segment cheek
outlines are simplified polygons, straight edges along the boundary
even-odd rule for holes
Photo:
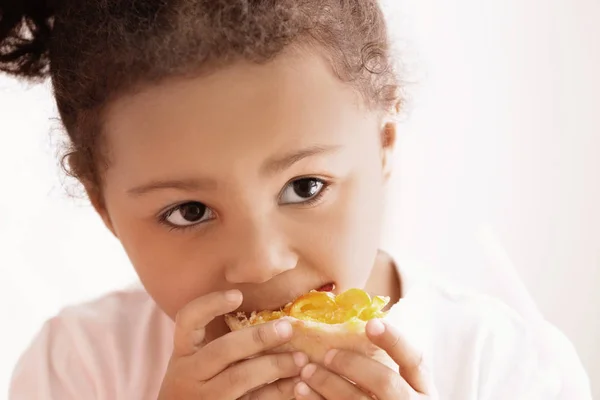
[[[219,263],[212,251],[206,249],[211,247],[205,240],[189,232],[172,232],[161,226],[150,226],[137,220],[122,218],[115,214],[115,220],[119,227],[119,238],[144,287],[166,314],[173,318],[179,309],[195,298],[221,288],[221,278],[224,274],[218,268]]]
[[[362,174],[354,176],[343,184],[337,191],[335,200],[322,210],[308,217],[303,228],[299,230],[301,258],[307,261],[310,266],[318,266],[319,271],[337,282],[342,288],[363,287],[371,273],[380,243],[382,215],[383,184],[380,178],[380,169],[378,174]]]

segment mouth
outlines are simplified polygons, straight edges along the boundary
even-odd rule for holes
[[[316,290],[316,291],[323,292],[333,292],[335,289],[335,283],[331,282],[331,283],[326,284],[317,289]]]
[[[267,310],[270,311],[280,311],[289,306],[296,300],[310,292],[314,291],[333,294],[334,290],[335,290],[336,286],[334,282],[330,282],[323,285],[317,288],[314,288],[307,291],[302,292],[290,299],[284,304],[274,310]]]
[[[272,312],[282,311],[286,307],[292,304],[296,300],[302,296],[312,291],[325,292],[329,293],[333,293],[336,288],[335,282],[329,282],[319,287],[303,291],[296,291],[292,292],[292,296],[288,297],[285,302],[279,303],[279,306],[273,307],[269,306],[255,310],[249,311],[244,310],[244,314],[248,315],[253,313]]]

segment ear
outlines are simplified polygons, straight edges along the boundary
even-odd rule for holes
[[[395,148],[396,140],[396,128],[397,130],[396,123],[388,120],[389,121],[385,121],[381,129],[381,144],[382,170],[385,182],[389,179],[391,175],[393,167],[393,153]]]
[[[91,203],[95,210],[101,218],[104,224],[113,235],[118,238],[116,233],[111,219],[107,209],[105,205],[104,199],[100,191],[92,185],[84,183],[84,186],[89,199],[90,199]]]

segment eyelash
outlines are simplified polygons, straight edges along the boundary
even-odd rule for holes
[[[186,201],[172,207],[166,211],[158,215],[158,222],[164,225],[171,231],[184,232],[199,228],[209,221],[183,226],[172,225],[168,220],[169,217],[181,207],[194,201]],[[297,180],[311,178],[320,181],[323,185],[319,193],[312,198],[302,203],[290,204],[285,206],[292,206],[310,208],[319,204],[323,199],[325,194],[330,190],[332,183],[321,178],[311,177],[298,177],[287,183],[284,187]]]
[[[189,200],[188,202],[184,202],[178,205],[171,208],[165,212],[161,213],[158,218],[159,223],[166,226],[170,232],[175,231],[182,232],[196,228],[205,223],[201,223],[184,226],[178,226],[173,224],[168,221],[168,218],[181,207],[191,202]]]
[[[301,178],[296,178],[292,181],[289,182],[285,185],[288,185],[294,181],[301,179],[311,178],[320,181],[323,185],[321,189],[318,194],[302,203],[293,204],[289,204],[285,206],[292,206],[308,208],[318,205],[323,199],[324,195],[328,192],[332,185],[332,183],[323,179],[314,177],[299,177]]]

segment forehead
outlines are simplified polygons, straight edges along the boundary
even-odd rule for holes
[[[133,174],[150,164],[168,164],[175,169],[180,162],[182,169],[191,157],[198,163],[213,165],[223,156],[238,160],[256,158],[261,159],[275,152],[284,152],[303,146],[341,145],[353,141],[353,134],[373,126],[374,113],[367,110],[359,95],[351,85],[342,82],[334,75],[329,64],[319,56],[310,54],[285,54],[265,65],[239,63],[205,76],[165,82],[139,93],[118,100],[107,110],[105,132],[110,152],[111,168],[128,170]]]

